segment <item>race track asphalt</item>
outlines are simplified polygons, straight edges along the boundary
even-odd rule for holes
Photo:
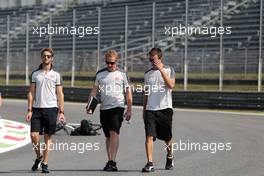
[[[174,109],[173,124],[173,135],[175,154],[175,166],[174,170],[168,171],[164,170],[165,160],[165,147],[162,141],[155,142],[154,147],[154,163],[156,171],[153,173],[142,174],[141,169],[146,163],[144,144],[145,133],[142,118],[142,107],[134,107],[132,112],[133,114],[132,124],[123,123],[120,136],[120,147],[117,157],[117,161],[119,172],[112,173],[101,171],[106,162],[106,155],[104,143],[104,135],[80,137],[67,136],[63,131],[54,136],[54,143],[66,143],[73,148],[64,151],[60,150],[52,151],[49,160],[50,175],[59,176],[73,176],[90,175],[94,176],[115,175],[130,176],[146,175],[169,176],[260,176],[264,175],[264,116],[256,115],[247,115],[206,111],[201,111],[181,109]],[[46,175],[39,172],[35,173],[30,171],[35,156],[32,150],[32,146],[29,144],[21,148],[15,150],[0,154],[0,175],[6,176],[15,175],[13,176]],[[4,100],[3,106],[0,111],[0,114],[3,118],[20,122],[24,122],[27,106],[27,102],[23,100]],[[81,103],[65,103],[65,114],[69,122],[78,123],[83,119],[92,119],[94,123],[99,123],[99,113],[98,108],[93,116],[87,116],[84,110],[85,104]],[[189,147],[184,150],[184,144]],[[83,148],[84,144],[88,148]]]

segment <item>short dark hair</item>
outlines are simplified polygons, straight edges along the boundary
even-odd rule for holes
[[[148,52],[149,56],[153,56],[156,55],[160,58],[158,59],[162,58],[162,50],[159,48],[152,48],[149,52],[149,54]]]
[[[54,54],[54,52],[52,48],[43,48],[41,51],[41,56],[43,56],[43,53],[46,51],[50,52],[53,58]]]

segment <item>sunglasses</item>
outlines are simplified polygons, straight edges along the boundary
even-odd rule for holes
[[[50,58],[53,56],[51,55],[43,55],[42,58],[47,58],[45,57]]]
[[[109,65],[107,64],[113,65],[117,62],[111,62],[105,61],[106,64]]]

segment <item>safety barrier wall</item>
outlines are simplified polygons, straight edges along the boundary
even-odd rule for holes
[[[245,109],[260,110],[264,110],[264,93],[248,92],[209,92],[195,91],[197,92],[191,91],[173,91],[173,107],[196,108],[204,108],[227,109]],[[3,98],[10,98],[23,99],[27,98],[27,93],[30,87],[24,86],[0,86],[0,90]],[[90,91],[90,89],[80,88],[64,88],[65,99],[66,101],[81,102],[86,102]],[[133,92],[133,105],[142,105],[143,99],[143,93]]]

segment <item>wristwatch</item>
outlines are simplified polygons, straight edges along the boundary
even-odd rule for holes
[[[59,111],[60,114],[64,114],[64,111],[60,110]]]

